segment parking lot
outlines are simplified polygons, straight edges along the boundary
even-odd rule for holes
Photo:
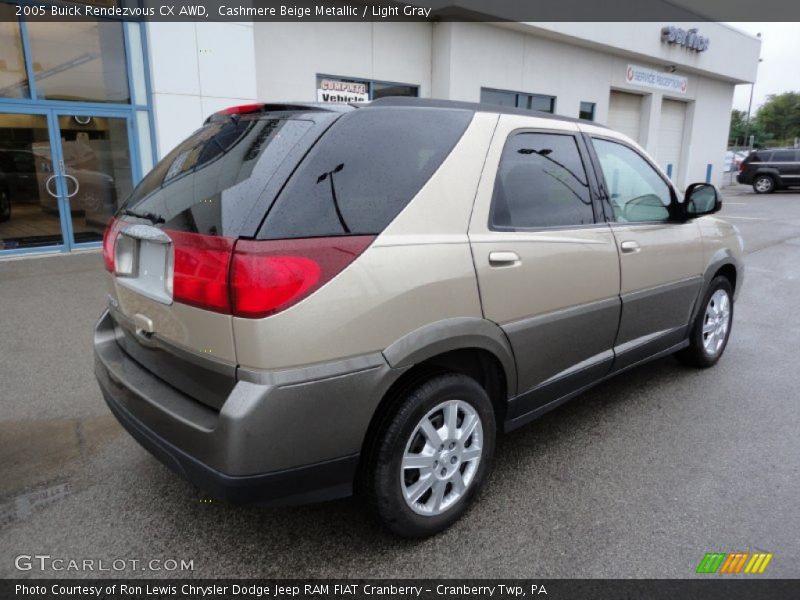
[[[44,554],[67,559],[169,559],[193,561],[193,572],[124,570],[119,576],[270,577],[692,577],[705,552],[764,551],[775,553],[765,576],[800,577],[800,196],[797,192],[757,196],[744,187],[728,189],[722,214],[741,229],[746,248],[746,273],[727,352],[717,367],[706,371],[689,370],[670,357],[637,369],[601,385],[499,441],[493,475],[475,508],[451,529],[431,539],[414,542],[397,539],[377,526],[356,500],[289,508],[237,507],[205,500],[203,493],[177,477],[126,435],[107,410],[93,378],[92,327],[105,305],[105,277],[99,252],[0,262],[0,394],[0,577],[53,576],[53,572],[16,571],[13,558],[21,554]],[[60,572],[58,576],[85,576],[93,573]]]

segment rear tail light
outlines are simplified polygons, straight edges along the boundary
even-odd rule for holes
[[[739,161],[738,167],[740,172],[744,172],[745,168],[746,168],[747,164],[745,161],[741,161],[740,163]]]
[[[230,313],[230,305],[228,285],[231,257],[235,240],[225,237],[209,236],[193,233],[164,230],[172,240],[174,257],[173,264],[173,299],[180,302],[216,312]]]
[[[288,308],[324,285],[339,273],[365,250],[373,240],[375,236],[358,236],[265,241],[242,240],[165,230],[172,240],[174,253],[173,300],[212,311],[248,318],[261,318]]]
[[[339,273],[365,250],[373,240],[375,236],[351,236],[270,241],[241,240],[237,242],[232,262],[231,279],[232,313],[237,316],[253,318],[264,317],[289,307],[321,287]]]
[[[105,230],[103,238],[103,259],[106,270],[113,273],[115,269],[115,249],[117,237],[122,226],[122,222],[116,219],[112,218]]]

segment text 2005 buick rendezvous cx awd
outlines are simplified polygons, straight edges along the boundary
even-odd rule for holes
[[[698,367],[712,367],[724,352],[731,328],[734,300],[742,284],[741,242],[733,227],[712,215],[722,205],[714,186],[694,183],[680,199],[665,175],[634,142],[613,131],[590,123],[489,106],[420,100],[384,99],[363,106],[255,105],[222,110],[147,174],[109,226],[104,241],[104,263],[109,272],[108,309],[95,328],[96,374],[111,411],[139,442],[178,473],[219,498],[279,503],[322,500],[360,492],[383,523],[402,536],[424,536],[444,529],[464,513],[489,473],[497,433],[517,428],[596,383],[649,360],[672,353]]]

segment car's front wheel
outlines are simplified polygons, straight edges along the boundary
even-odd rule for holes
[[[690,345],[675,355],[684,363],[703,368],[711,367],[720,359],[727,345],[731,330],[733,315],[733,291],[730,281],[725,277],[717,275],[712,281],[704,297],[702,307],[693,324],[690,334]]]
[[[394,413],[386,419],[377,439],[365,473],[365,490],[370,507],[384,525],[403,537],[425,537],[446,529],[462,516],[472,502],[489,472],[494,451],[496,435],[494,414],[491,402],[486,392],[474,379],[461,374],[447,373],[433,376],[408,390],[398,400]]]
[[[775,191],[776,187],[775,180],[771,176],[767,175],[758,175],[753,181],[753,188],[756,193],[760,194],[771,193]]]

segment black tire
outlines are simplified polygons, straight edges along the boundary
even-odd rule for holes
[[[764,194],[773,193],[776,189],[777,186],[773,177],[769,175],[759,175],[754,178],[752,186],[754,190],[757,194]]]
[[[690,346],[676,353],[676,357],[685,364],[701,368],[708,368],[713,366],[719,361],[725,350],[731,333],[734,312],[733,291],[732,285],[726,277],[720,276],[713,279],[704,297],[690,333]],[[727,330],[720,346],[715,352],[710,353],[705,349],[704,339],[707,334],[703,334],[703,328],[706,322],[706,311],[713,296],[718,290],[722,290],[728,295],[729,313]]]
[[[435,534],[449,527],[465,513],[481,488],[490,470],[495,447],[496,429],[493,407],[485,390],[473,379],[464,375],[452,373],[434,374],[402,392],[395,403],[393,411],[386,416],[378,430],[364,469],[362,491],[369,507],[381,523],[398,535],[409,538],[421,538]],[[440,514],[433,516],[417,514],[406,501],[401,482],[401,462],[407,446],[418,425],[429,412],[447,400],[458,400],[469,405],[479,417],[482,430],[482,452],[470,483],[452,505]]]
[[[11,217],[11,203],[10,198],[6,190],[0,190],[0,222],[8,221]]]

